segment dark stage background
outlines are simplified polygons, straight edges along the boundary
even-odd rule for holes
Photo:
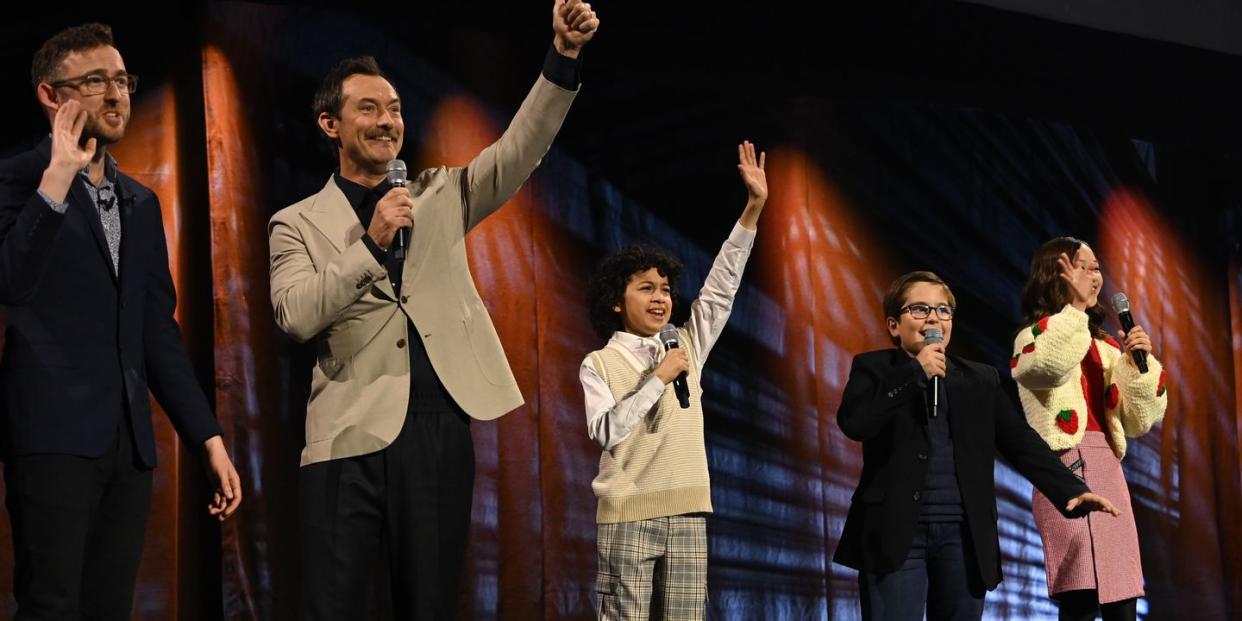
[[[1165,422],[1132,445],[1126,459],[1148,583],[1141,616],[1154,619],[1225,619],[1242,617],[1242,406],[1242,185],[1241,58],[1229,54],[1078,27],[963,2],[871,3],[863,9],[782,3],[766,10],[599,0],[602,31],[585,52],[584,86],[553,152],[517,197],[467,238],[472,267],[528,403],[497,422],[474,424],[478,474],[462,619],[592,619],[595,502],[590,490],[599,454],[586,437],[576,369],[584,353],[600,345],[587,324],[582,285],[597,258],[627,242],[642,239],[675,249],[688,263],[683,290],[695,292],[746,198],[734,168],[736,142],[749,138],[768,151],[771,197],[733,319],[707,365],[705,404],[716,513],[709,521],[711,611],[719,619],[857,619],[855,573],[830,562],[860,466],[860,446],[842,437],[833,420],[852,355],[888,345],[879,310],[883,287],[901,272],[930,267],[952,283],[960,303],[954,350],[1004,369],[1018,320],[1017,297],[1031,252],[1049,237],[1068,233],[1092,241],[1104,264],[1107,294],[1124,289],[1169,369],[1172,396]],[[548,2],[464,6],[360,3],[349,9],[233,2],[125,8],[18,9],[1,25],[8,155],[36,142],[47,130],[28,88],[29,59],[39,42],[64,26],[93,19],[111,22],[129,69],[143,77],[128,138],[114,150],[124,170],[156,189],[162,199],[185,337],[227,435],[248,495],[239,515],[221,528],[206,519],[204,483],[197,459],[160,419],[161,462],[136,608],[140,619],[292,619],[297,598],[296,470],[312,356],[274,327],[268,297],[266,222],[276,210],[320,189],[332,169],[309,114],[311,94],[326,67],[346,55],[375,54],[393,77],[406,105],[406,162],[462,164],[498,135],[535,77],[551,35]],[[988,618],[1052,618],[1027,483],[998,462],[998,506],[1006,580],[987,600]],[[11,614],[11,557],[6,519],[0,526],[0,589]],[[383,602],[357,618],[383,617]]]

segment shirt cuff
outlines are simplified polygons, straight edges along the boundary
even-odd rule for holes
[[[380,266],[384,266],[387,260],[387,252],[378,246],[376,242],[366,233],[360,238]]]
[[[543,76],[554,84],[566,90],[574,91],[578,90],[580,83],[580,74],[581,62],[580,58],[572,58],[559,54],[554,45],[550,45],[545,60],[542,72]]]
[[[43,199],[52,210],[59,214],[65,214],[68,208],[68,202],[56,202],[41,190],[37,190],[37,194]]]

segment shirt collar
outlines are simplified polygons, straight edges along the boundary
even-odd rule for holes
[[[611,338],[632,351],[640,351],[653,354],[662,348],[662,344],[657,336],[644,337],[631,333],[623,331],[616,331]]]
[[[118,166],[114,157],[109,153],[105,152],[104,157],[104,184],[115,184],[118,172]],[[89,165],[78,172],[89,179]]]
[[[377,201],[388,189],[388,183],[382,180],[379,185],[369,188],[346,178],[341,175],[339,169],[332,174],[335,183],[345,196],[350,205],[356,210],[362,208],[367,201],[368,196],[374,194]]]

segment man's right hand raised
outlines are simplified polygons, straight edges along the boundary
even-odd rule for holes
[[[387,251],[399,229],[413,226],[412,214],[413,202],[411,195],[408,189],[404,187],[394,187],[387,192],[376,205],[367,233],[375,244]]]
[[[43,175],[39,188],[47,197],[59,203],[64,203],[75,175],[89,165],[96,152],[97,142],[95,138],[89,138],[82,146],[80,139],[88,117],[88,113],[77,100],[68,100],[59,107],[53,119],[51,135],[52,141],[50,162]]]

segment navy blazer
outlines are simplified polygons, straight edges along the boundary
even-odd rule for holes
[[[0,162],[0,303],[4,304],[7,325],[0,368],[0,396],[3,400],[5,456],[46,453],[99,457],[111,446],[123,415],[130,414],[136,450],[145,466],[155,467],[156,457],[148,389],[157,397],[182,439],[197,448],[220,430],[187,357],[174,316],[176,302],[158,199],[153,192],[126,175],[117,173],[117,203],[122,225],[119,276],[115,273],[98,212],[82,177],[76,176],[67,197],[68,209],[64,215],[54,212],[36,191],[50,159],[50,136],[32,150]]]
[[[927,477],[929,445],[925,375],[902,349],[887,349],[856,355],[837,415],[838,424],[846,436],[863,443],[863,469],[833,561],[846,566],[878,574],[894,571],[906,560],[917,524],[921,494]],[[985,588],[992,590],[1002,580],[995,499],[994,461],[998,451],[1058,507],[1090,489],[1061,463],[1040,437],[1015,410],[1002,389],[996,368],[948,355],[946,378],[956,471],[967,525],[979,573]]]

